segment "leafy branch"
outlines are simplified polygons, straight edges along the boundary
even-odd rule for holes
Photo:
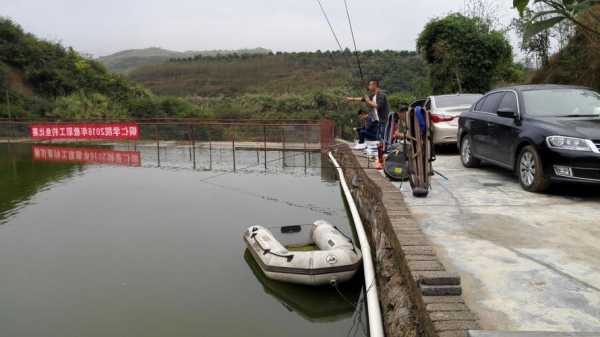
[[[524,34],[524,39],[528,39],[566,20],[571,22],[581,29],[597,38],[600,38],[600,30],[597,28],[600,23],[600,18],[591,10],[593,6],[600,4],[600,0],[513,0],[513,6],[518,9],[522,17],[530,4],[540,4],[545,5],[544,9],[535,13],[528,22]],[[596,22],[591,24],[581,19],[586,13]]]

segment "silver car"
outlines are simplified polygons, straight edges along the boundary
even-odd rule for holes
[[[457,142],[458,124],[458,118],[461,113],[469,110],[472,105],[483,96],[480,94],[454,94],[448,95],[431,96],[427,98],[425,105],[426,109],[430,111],[433,128],[434,144],[451,144]]]

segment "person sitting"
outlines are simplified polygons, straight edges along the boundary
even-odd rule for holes
[[[406,121],[406,117],[409,109],[408,105],[402,104],[399,108],[398,112],[396,113],[396,117],[398,121],[396,125],[397,125],[397,127],[393,137],[395,142],[398,142],[404,140],[406,132],[407,132]]]
[[[358,144],[354,148],[358,150],[366,148],[366,144],[365,141],[378,141],[379,121],[372,117],[369,113],[362,109],[360,109],[357,114],[359,118],[364,124],[364,126],[356,129],[357,133],[358,140]]]

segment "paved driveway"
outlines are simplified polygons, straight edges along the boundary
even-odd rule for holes
[[[438,156],[434,167],[450,179],[447,181],[438,176],[434,177],[430,196],[425,199],[414,199],[407,183],[399,187],[413,213],[436,247],[448,269],[458,272],[462,277],[466,301],[479,316],[484,329],[508,330],[600,331],[600,188],[587,186],[561,186],[544,195],[526,192],[521,189],[515,177],[509,172],[489,166],[477,169],[464,169],[457,154],[450,153]]]

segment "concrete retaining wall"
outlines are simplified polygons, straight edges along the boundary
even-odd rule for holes
[[[347,145],[340,145],[334,154],[342,167],[367,231],[376,257],[377,280],[385,327],[387,336],[411,336],[444,337],[466,336],[469,329],[479,329],[477,319],[465,304],[463,299],[459,276],[446,271],[436,255],[432,245],[425,236],[405,205],[402,195],[380,172],[368,168],[366,159],[355,155]]]

